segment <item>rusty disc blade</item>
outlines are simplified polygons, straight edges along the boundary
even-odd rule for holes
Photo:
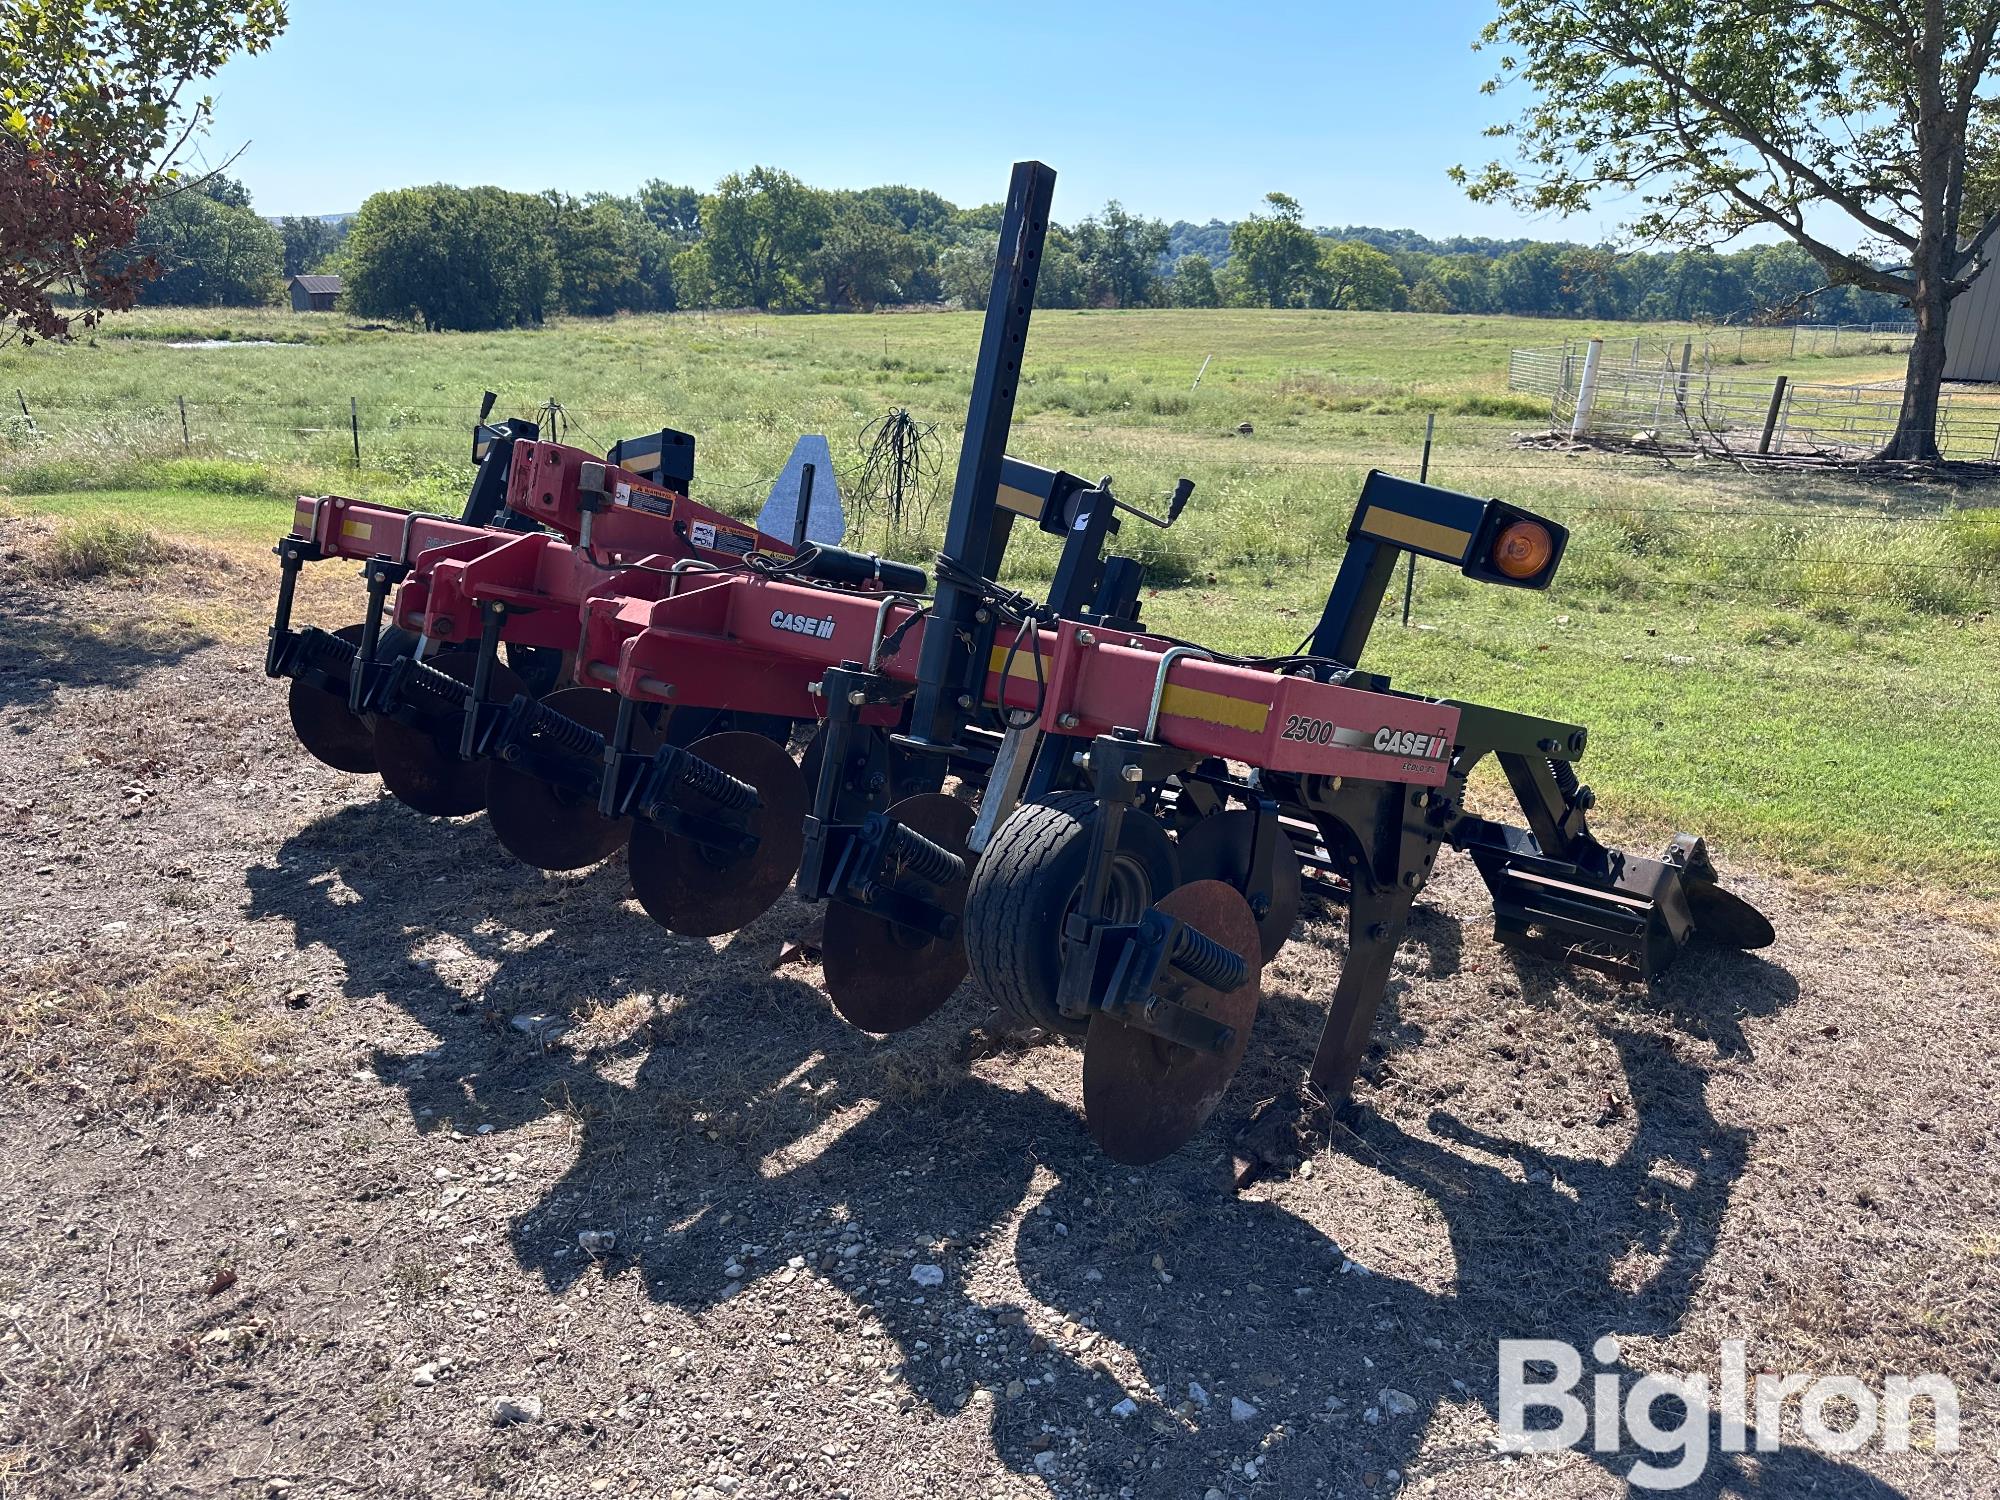
[[[496,758],[488,762],[486,776],[486,811],[494,833],[507,851],[531,866],[551,871],[581,869],[606,859],[624,843],[630,832],[630,819],[605,817],[598,812],[594,792],[587,795],[543,779],[531,770]],[[552,693],[542,700],[543,705],[608,738],[615,726],[619,700],[615,694],[601,689],[578,687]],[[640,720],[635,727],[633,749],[650,753],[659,736]]]
[[[1770,946],[1775,940],[1775,931],[1769,920],[1747,901],[1710,880],[1689,881],[1684,888],[1693,922],[1692,936],[1694,940],[1737,949],[1756,949]]]
[[[1103,1151],[1122,1165],[1144,1165],[1164,1158],[1191,1139],[1215,1108],[1244,1055],[1260,998],[1261,946],[1256,921],[1242,895],[1224,881],[1205,880],[1179,887],[1155,904],[1159,910],[1182,921],[1239,955],[1250,967],[1241,987],[1227,994],[1199,984],[1189,986],[1179,1003],[1235,1029],[1230,1043],[1221,1053],[1200,1051],[1163,1040],[1102,1012],[1092,1015],[1086,1035],[1083,1086],[1087,1127]]]
[[[440,713],[417,725],[406,725],[384,715],[375,719],[374,746],[377,767],[386,786],[401,802],[428,816],[463,816],[478,812],[485,804],[486,768],[462,759],[457,752],[464,719],[456,709]],[[453,649],[429,658],[431,667],[469,685],[474,675],[476,653],[469,649]],[[495,662],[488,696],[495,701],[507,701],[524,690],[518,678],[504,664]]]
[[[802,852],[809,800],[803,776],[784,748],[759,733],[733,731],[704,737],[687,748],[691,753],[755,788],[762,804],[749,815],[749,830],[759,841],[753,853],[716,855],[691,838],[667,834],[646,819],[634,819],[628,850],[633,889],[645,911],[668,930],[691,936],[715,936],[741,928],[770,908],[795,875]]]
[[[1253,892],[1268,899],[1263,915],[1257,917],[1263,960],[1270,961],[1290,938],[1303,894],[1298,853],[1282,827],[1275,829],[1269,869],[1253,882],[1251,869],[1258,815],[1244,808],[1204,816],[1178,836],[1180,874],[1184,882],[1211,879],[1222,880],[1247,895]]]
[[[373,729],[367,720],[350,712],[347,706],[347,675],[343,673],[331,691],[293,678],[289,686],[288,707],[290,720],[300,744],[316,759],[337,770],[358,774],[376,771]],[[358,623],[331,632],[338,638],[358,648],[365,627]]]
[[[870,1033],[887,1034],[913,1027],[932,1015],[954,992],[969,972],[963,937],[945,939],[903,927],[866,908],[839,902],[828,902],[821,945],[826,988],[835,1007],[848,1022]],[[938,892],[939,907],[962,920],[972,861],[966,842],[977,816],[971,805],[944,794],[919,794],[892,805],[887,814],[899,824],[934,841],[967,861],[967,874]]]

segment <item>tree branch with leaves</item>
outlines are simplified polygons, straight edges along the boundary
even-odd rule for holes
[[[211,100],[187,97],[191,86],[213,75],[233,54],[267,49],[287,21],[283,0],[228,4],[197,0],[11,0],[0,11],[0,340],[66,337],[74,325],[94,326],[103,312],[128,307],[157,266],[148,256],[126,256],[148,204],[161,189],[179,178],[182,155],[211,119]],[[72,296],[82,303],[74,312],[64,304]]]

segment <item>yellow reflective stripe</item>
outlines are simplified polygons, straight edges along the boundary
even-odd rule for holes
[[[1363,515],[1360,530],[1364,533],[1405,545],[1462,559],[1472,540],[1473,533],[1372,504]]]
[[[1162,697],[1162,714],[1216,724],[1253,733],[1261,733],[1268,723],[1271,710],[1266,702],[1169,683]],[[1008,647],[996,644],[990,655],[989,671],[995,675],[1007,670],[1009,678],[1035,681],[1036,671],[1029,643],[1024,642],[1008,668]],[[1047,676],[1048,664],[1045,660],[1042,675]]]
[[[369,523],[350,519],[343,522],[341,536],[360,541],[368,541],[372,535],[372,527]]]
[[[1013,661],[1010,676],[1033,681],[1038,678],[1034,658],[1034,641],[1030,638],[1023,638],[1018,650],[1013,652]],[[1008,670],[1007,661],[1011,645],[996,645],[991,652],[988,671],[994,675]],[[1041,677],[1046,680],[1049,670],[1049,664],[1045,658],[1041,670]]]
[[[1270,708],[1267,703],[1211,691],[1169,684],[1162,697],[1161,709],[1162,715],[1194,719],[1255,733],[1262,732],[1269,720]]]
[[[1037,521],[1041,518],[1046,502],[1042,497],[1015,487],[1002,484],[997,490],[997,503],[1003,508]]]

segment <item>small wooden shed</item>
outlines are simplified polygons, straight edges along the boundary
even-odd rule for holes
[[[293,312],[329,312],[335,310],[337,299],[342,289],[342,279],[337,276],[313,275],[295,275],[288,281]]]

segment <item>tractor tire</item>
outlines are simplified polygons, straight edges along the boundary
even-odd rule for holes
[[[1009,1023],[1081,1037],[1089,1022],[1065,1017],[1055,1004],[1066,947],[1061,931],[1084,880],[1098,804],[1091,793],[1059,793],[1022,805],[999,826],[976,866],[966,900],[964,930],[970,970]],[[1113,919],[1131,921],[1178,884],[1176,851],[1163,829],[1148,815],[1133,809],[1123,817],[1110,885]]]

